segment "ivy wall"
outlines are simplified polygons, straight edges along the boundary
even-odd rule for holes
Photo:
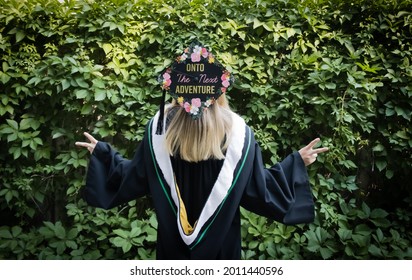
[[[231,106],[254,130],[263,150],[265,162],[270,165],[319,136],[331,150],[309,168],[316,204],[316,221],[310,225],[286,226],[242,210],[242,257],[248,259],[412,259],[412,190],[411,118],[412,106],[412,1],[262,0],[235,1],[187,0],[0,0],[0,259],[155,259],[156,219],[149,198],[143,198],[109,211],[88,207],[81,196],[89,153],[74,146],[74,142],[83,139],[82,131],[90,131],[98,138],[110,142],[126,157],[131,157],[143,135],[144,127],[157,110],[161,95],[156,76],[195,39],[205,44],[236,77],[235,87],[229,93]]]

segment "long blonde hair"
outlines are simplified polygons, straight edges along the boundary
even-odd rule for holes
[[[177,110],[169,125],[166,132],[166,147],[171,156],[179,155],[181,159],[191,162],[197,162],[209,159],[222,159],[226,156],[224,155],[230,140],[230,134],[232,123],[232,113],[229,107],[225,94],[222,94],[213,105],[204,111],[200,119],[195,120],[178,104],[174,101],[167,111]]]

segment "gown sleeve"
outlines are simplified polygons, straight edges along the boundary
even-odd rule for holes
[[[286,157],[283,161],[276,164],[270,168],[265,168],[262,161],[261,151],[256,141],[255,142],[254,156],[252,170],[249,178],[249,182],[246,187],[241,202],[241,206],[248,210],[260,215],[270,218],[282,223],[290,225],[304,223],[311,223],[314,219],[314,203],[306,167],[299,153],[295,152]]]
[[[148,193],[148,188],[146,172],[144,161],[144,141],[139,145],[132,160],[125,159],[107,143],[99,141],[95,147],[90,159],[86,177],[86,186],[84,192],[85,199],[89,205],[105,209],[109,209],[137,198]]]

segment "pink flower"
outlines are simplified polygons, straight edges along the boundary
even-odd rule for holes
[[[228,80],[224,80],[222,83],[222,84],[225,88],[229,87],[230,83]]]
[[[193,53],[192,52],[191,57],[192,62],[199,62],[201,58],[199,53]]]
[[[207,58],[209,54],[206,48],[202,48],[201,52],[203,57],[206,58]]]
[[[163,75],[163,88],[165,88],[165,89],[169,87],[171,83],[172,83],[170,74],[167,72],[166,71]]]
[[[171,85],[172,81],[170,79],[168,80],[164,80],[163,83],[164,87],[169,87]]]
[[[201,102],[200,98],[193,98],[191,102],[193,104],[191,105],[198,108],[201,107]]]
[[[222,82],[222,84],[225,88],[229,87],[230,83],[229,81],[230,73],[229,74],[226,70],[226,72],[222,74],[221,78]]]
[[[222,93],[225,93],[227,88],[226,87],[222,87],[221,89]]]
[[[187,102],[185,102],[183,106],[184,107],[186,112],[190,112],[191,108],[191,105]]]
[[[169,80],[171,77],[169,73],[165,72],[163,75],[164,80]]]

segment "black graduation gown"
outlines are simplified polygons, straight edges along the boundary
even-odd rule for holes
[[[157,252],[157,259],[240,259],[241,245],[239,205],[256,213],[286,224],[312,223],[314,216],[314,204],[305,165],[299,153],[295,152],[291,154],[281,162],[268,169],[264,167],[259,146],[252,131],[239,116],[233,113],[233,124],[231,139],[223,161],[207,161],[199,163],[200,168],[196,168],[196,164],[190,166],[180,159],[172,159],[165,150],[164,141],[165,134],[156,135],[157,114],[147,126],[144,137],[132,160],[123,159],[108,143],[98,142],[91,157],[87,172],[85,194],[86,201],[93,206],[108,209],[145,195],[151,195],[158,221]],[[176,181],[175,173],[179,177]]]

